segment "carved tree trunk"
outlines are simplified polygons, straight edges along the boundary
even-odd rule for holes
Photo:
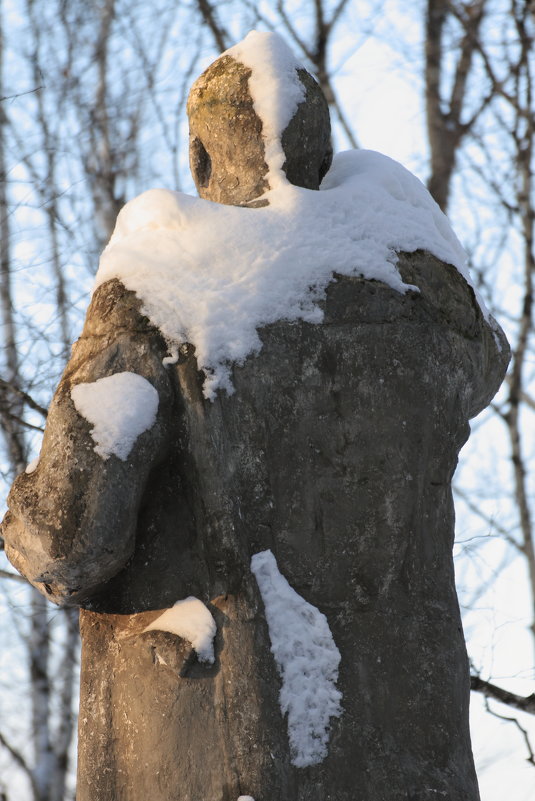
[[[468,436],[468,420],[488,404],[503,376],[508,356],[506,340],[484,320],[472,290],[456,270],[424,252],[399,255],[402,279],[421,290],[403,295],[380,282],[334,275],[326,293],[323,324],[277,322],[260,330],[263,349],[232,370],[235,393],[205,400],[193,347],[184,345],[176,365],[163,365],[166,343],[141,314],[141,301],[114,279],[95,291],[85,327],[51,407],[39,467],[15,481],[4,526],[7,552],[15,565],[55,600],[81,603],[82,663],[78,801],[237,801],[242,794],[260,801],[380,801],[388,799],[478,801],[468,727],[468,669],[455,588],[451,553],[454,523],[451,482],[459,450]],[[279,703],[280,683],[263,602],[250,562],[255,553],[271,550],[291,588],[325,615],[340,655],[341,715],[332,717],[326,756],[300,768]],[[123,371],[144,375],[160,393],[156,424],[139,437],[126,463],[112,457],[104,463],[94,451],[89,423],[76,413],[70,395],[72,386]],[[168,631],[147,630],[163,609],[191,595],[209,606],[217,625],[214,665],[202,664],[187,641]],[[222,191],[220,164],[209,163],[211,146],[205,137],[222,133],[199,114],[192,160],[206,193]],[[248,203],[263,191],[269,176],[261,148],[257,155],[258,182],[248,172],[247,196],[218,197],[226,202]],[[282,138],[289,175],[306,126],[294,117]],[[253,134],[261,129],[244,92],[243,72],[230,65],[237,79],[236,105]],[[317,182],[330,157],[324,127],[316,160],[305,165]],[[297,114],[321,114],[321,103],[310,99],[313,88],[301,77],[308,93]],[[223,125],[234,125],[225,108]],[[311,709],[324,701],[309,698]]]
[[[236,394],[203,400],[193,354],[175,368],[180,424],[171,456],[154,470],[143,499],[134,560],[108,587],[100,603],[121,613],[154,606],[166,607],[189,593],[209,601],[218,625],[215,666],[208,668],[196,662],[184,642],[171,634],[152,631],[134,637],[155,615],[108,615],[82,611],[83,663],[80,735],[80,801],[153,798],[163,801],[235,801],[243,793],[259,801],[347,801],[391,798],[473,800],[478,798],[468,730],[468,674],[451,557],[454,519],[450,485],[459,450],[468,435],[468,418],[485,406],[501,379],[504,360],[462,277],[426,253],[402,256],[400,265],[404,280],[418,285],[423,292],[404,296],[375,282],[344,278],[329,286],[324,325],[278,323],[262,331],[263,351],[233,372]],[[291,764],[286,727],[277,702],[279,686],[258,588],[250,569],[250,556],[269,547],[293,589],[326,614],[341,656],[339,685],[344,713],[333,721],[328,755],[320,765],[299,769]]]

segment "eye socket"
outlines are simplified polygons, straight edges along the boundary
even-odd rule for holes
[[[202,142],[199,138],[195,137],[191,143],[191,168],[195,182],[198,187],[204,187],[208,186],[211,174],[211,170],[212,166],[211,159]]]

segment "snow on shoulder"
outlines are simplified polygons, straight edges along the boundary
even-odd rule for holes
[[[465,254],[446,218],[420,181],[394,160],[373,151],[350,151],[336,155],[319,191],[303,189],[286,182],[267,193],[269,206],[254,209],[222,205],[165,189],[149,190],[127,204],[120,213],[111,239],[102,256],[95,285],[116,277],[143,301],[143,311],[173,346],[186,342],[194,344],[199,368],[205,371],[204,395],[211,399],[219,388],[233,391],[229,367],[261,349],[257,328],[281,320],[321,323],[323,314],[317,304],[335,273],[381,281],[400,293],[418,289],[403,282],[396,267],[397,253],[424,249],[465,274]]]
[[[125,462],[138,437],[144,432],[152,427],[156,419],[159,403],[158,391],[144,377],[131,372],[121,372],[99,379],[95,382],[78,384],[71,389],[71,397],[78,413],[93,425],[91,435],[95,443],[94,451],[106,461],[113,454]]]
[[[149,625],[145,628],[144,632],[155,630],[169,632],[189,641],[197,654],[199,661],[214,664],[214,653],[213,642],[216,632],[216,624],[210,612],[203,602],[191,595],[185,599],[178,601],[170,608],[166,610]]]
[[[274,555],[268,550],[252,556],[251,569],[255,576],[264,605],[273,654],[281,676],[282,684],[279,699],[282,713],[288,716],[288,733],[293,764],[300,768],[320,763],[327,754],[330,719],[341,715],[341,694],[336,687],[340,654],[334,641],[325,615],[299,595],[280,573]]]

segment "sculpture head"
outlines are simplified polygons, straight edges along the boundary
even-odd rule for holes
[[[266,147],[267,121],[260,117],[249,85],[253,69],[240,61],[240,44],[218,58],[194,83],[188,99],[188,113],[190,125],[190,166],[199,195],[203,198],[230,205],[265,205],[267,201],[257,199],[274,186]],[[279,137],[284,155],[283,171],[289,183],[310,189],[317,189],[331,162],[330,123],[328,106],[320,87],[309,73],[296,65],[290,72],[294,95],[296,79],[302,84],[298,89],[302,98]],[[267,49],[267,59],[273,50],[287,54],[288,48],[276,34],[260,34],[253,32],[246,39],[250,47],[275,46]],[[266,80],[267,91],[277,88],[277,83],[271,84]],[[268,65],[273,71],[278,69],[277,63]]]

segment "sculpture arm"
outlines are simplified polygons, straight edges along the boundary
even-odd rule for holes
[[[8,557],[15,567],[48,598],[58,604],[74,604],[86,598],[122,568],[133,552],[139,504],[150,472],[165,456],[173,423],[174,391],[163,361],[167,347],[159,334],[140,313],[140,300],[114,279],[98,288],[91,303],[82,335],[73,348],[73,353],[51,403],[40,456],[35,470],[18,475],[7,500],[9,509],[1,528]],[[76,409],[70,392],[77,384],[88,384],[118,373],[133,373],[144,377],[159,394],[155,422],[136,438],[126,458],[97,454],[92,424]],[[123,403],[126,410],[133,400],[126,395]]]

